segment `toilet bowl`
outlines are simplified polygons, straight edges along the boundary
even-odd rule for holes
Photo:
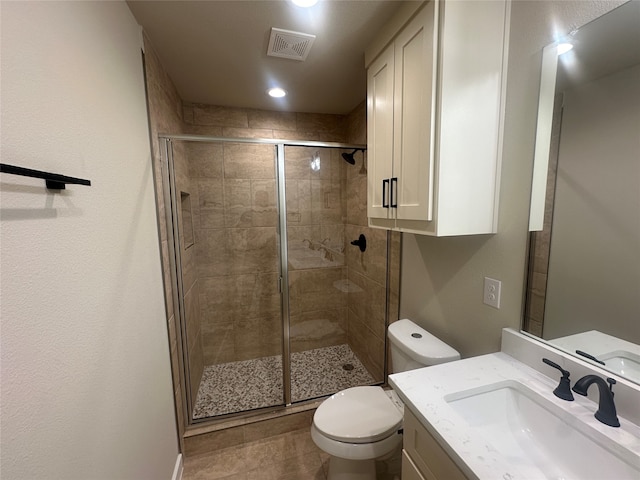
[[[311,436],[316,445],[330,455],[328,480],[376,480],[375,460],[387,456],[400,449],[402,444],[402,422],[404,405],[393,390],[386,390],[378,386],[359,386],[340,391],[324,401],[315,412],[311,429]],[[398,372],[459,359],[459,353],[409,320],[405,319],[393,323],[389,326],[388,335],[391,345],[392,370]]]
[[[339,392],[323,402],[316,411],[311,429],[311,436],[316,445],[331,456],[329,467],[329,478],[333,480],[364,480],[375,479],[375,459],[384,457],[399,449],[402,443],[401,429],[403,414],[403,406],[394,391],[386,391],[377,386],[361,386],[347,389]]]

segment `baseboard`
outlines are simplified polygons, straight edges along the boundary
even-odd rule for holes
[[[172,480],[180,480],[182,479],[183,471],[183,456],[180,452],[177,457],[175,466],[174,471],[172,476]]]

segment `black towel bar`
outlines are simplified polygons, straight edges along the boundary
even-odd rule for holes
[[[47,188],[49,189],[58,190],[65,189],[67,184],[76,184],[89,186],[92,184],[89,180],[41,171],[0,163],[0,172],[10,174],[37,178],[44,179]]]

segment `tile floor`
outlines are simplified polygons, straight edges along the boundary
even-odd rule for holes
[[[283,404],[282,363],[281,355],[248,360],[207,366],[204,370],[193,414],[195,419]],[[352,386],[374,384],[374,380],[347,344],[343,344],[295,353],[291,354],[291,385],[292,401],[296,402],[328,395]],[[344,364],[350,364],[353,368],[349,370],[342,369]]]
[[[311,438],[309,429],[305,428],[237,446],[218,450],[188,457],[184,461],[183,480],[326,480],[329,456],[318,448]],[[396,480],[400,478],[400,452],[396,452],[391,459],[376,464],[378,480]]]

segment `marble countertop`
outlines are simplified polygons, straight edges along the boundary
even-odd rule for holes
[[[605,441],[620,458],[640,469],[640,427],[620,417],[621,427],[613,428],[599,422],[593,417],[598,405],[588,399],[577,395],[575,401],[569,402],[557,398],[552,393],[558,382],[542,374],[504,353],[500,352],[435,366],[389,375],[389,383],[426,428],[437,440],[469,478],[517,480],[538,480],[546,477],[542,471],[530,465],[524,465],[500,454],[493,446],[490,441],[472,428],[445,400],[445,396],[510,380],[521,383],[561,409],[570,413],[569,421],[591,436]]]

